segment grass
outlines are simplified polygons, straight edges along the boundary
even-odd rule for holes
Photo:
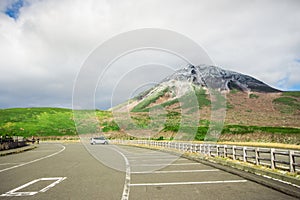
[[[200,109],[205,106],[209,106],[212,102],[206,97],[209,95],[207,95],[205,90],[201,88],[193,87],[193,91],[190,92],[178,98],[173,99],[165,102],[159,105],[165,108],[174,104],[179,103],[180,103],[182,109],[190,108],[191,109],[196,110]],[[169,91],[168,87],[164,89],[149,97],[145,99],[137,105],[130,111],[135,112],[149,112],[149,110],[148,106],[152,103],[153,103],[158,99],[164,95]],[[159,106],[153,106],[154,109]],[[194,107],[198,105],[198,108]]]
[[[300,101],[292,97],[288,96],[284,96],[277,98],[273,100],[273,103],[277,106],[275,107],[281,111],[279,112],[286,113],[290,113],[288,114],[294,113],[300,110]]]
[[[300,146],[299,145],[285,144],[279,143],[275,143],[257,142],[230,142],[226,141],[228,142],[218,142],[218,144],[225,144],[229,145],[246,146],[255,147],[272,148],[289,149],[291,149],[300,150]]]
[[[54,136],[58,137],[71,136],[77,136],[77,132],[75,124],[73,118],[73,112],[71,109],[53,108],[13,108],[11,109],[0,109],[0,136],[21,136],[26,137],[37,136],[42,138],[44,137],[46,138]],[[116,122],[112,120],[113,117],[111,112],[107,111],[102,111],[96,110],[96,116],[100,123],[103,132],[118,131],[120,130]],[[86,126],[86,133],[94,131],[93,127],[89,127],[89,122],[84,122]],[[87,119],[87,121],[91,119]],[[97,130],[99,130],[97,126]]]
[[[28,137],[33,136],[48,136],[55,135],[59,136],[70,135],[77,135],[73,119],[73,115],[72,111],[68,109],[52,108],[15,108],[13,109],[4,109],[0,110],[0,135],[12,135]]]
[[[249,98],[254,99],[260,98],[259,97],[259,96],[255,94],[250,93],[252,94],[249,95]]]
[[[280,134],[300,134],[300,130],[299,128],[281,127],[269,127],[255,126],[251,126],[233,125],[226,125],[223,127],[222,134],[229,134],[227,133],[234,134],[242,134],[258,132],[262,132]]]
[[[259,131],[263,132],[262,131],[270,133],[285,134],[287,134],[300,133],[300,129],[289,128],[271,127],[246,126],[234,125],[225,125],[222,130],[221,134],[240,134],[253,133]],[[175,124],[177,123],[170,124],[172,123],[167,123],[162,131],[166,131],[177,132],[180,130],[182,132],[191,134],[195,134],[195,140],[202,141],[204,140],[206,136],[209,129],[209,123],[201,120],[199,126],[197,127],[186,126],[182,126],[181,127],[179,123]],[[197,130],[196,132],[193,130]]]
[[[156,102],[156,100],[157,100],[164,95],[169,91],[169,88],[167,87],[162,90],[157,92],[156,94],[152,95],[145,99],[137,105],[132,109],[132,112],[143,112],[148,111],[144,109],[152,103]]]
[[[282,95],[283,96],[297,97],[298,99],[300,96],[300,91],[285,91],[287,92],[283,92]]]
[[[44,138],[55,136],[63,138],[68,136],[73,137],[77,136],[76,128],[73,119],[73,113],[71,109],[51,108],[16,108],[12,109],[0,109],[0,135],[11,135],[27,137],[35,136],[46,137]],[[157,131],[157,133],[161,133],[162,139],[170,139],[164,136],[164,132],[170,132],[175,133],[171,136],[175,136],[178,131],[185,133],[189,136],[194,136],[195,140],[200,141],[204,140],[210,125],[210,120],[200,120],[198,125],[193,123],[192,116],[183,116],[180,112],[167,110],[166,113],[154,117],[149,115],[149,113],[132,113],[131,117],[132,121],[127,128],[136,129],[142,131],[150,128]],[[300,134],[300,128],[282,127],[252,126],[247,126],[231,124],[225,124],[222,128],[221,137],[226,135],[237,138],[244,135],[245,137],[252,134],[260,136],[268,135],[272,134],[275,138],[266,140],[266,142],[279,141],[283,141],[283,143],[289,143],[294,144],[295,139],[299,138]],[[95,112],[99,125],[96,127],[89,127],[88,119],[84,122],[87,127],[86,133],[90,133],[95,130],[105,132],[121,132],[121,127],[114,119],[114,117],[110,111],[102,111],[98,110]],[[291,97],[283,96],[276,99],[275,103],[298,103],[297,99]],[[206,100],[206,95],[202,92],[198,92],[198,99]],[[210,104],[210,101],[201,101],[204,102],[201,106]],[[277,140],[278,136],[281,138]]]

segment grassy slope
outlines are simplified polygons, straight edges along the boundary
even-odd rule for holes
[[[70,109],[50,108],[15,108],[11,109],[4,109],[0,110],[0,135],[15,135],[28,137],[33,136],[53,136],[76,135],[75,125],[72,119],[73,114]]]
[[[287,92],[273,96],[269,101],[274,110],[268,109],[264,102],[266,97],[261,94],[254,94],[248,97],[244,97],[234,91],[234,97],[241,96],[238,100],[239,105],[233,101],[227,101],[227,115],[240,114],[237,121],[233,118],[225,122],[225,125],[222,132],[221,140],[226,141],[253,141],[278,142],[296,144],[300,143],[300,129],[292,126],[286,126],[285,122],[290,122],[292,118],[296,124],[299,117],[299,112],[300,92]],[[74,123],[72,110],[68,109],[52,108],[15,108],[13,109],[4,109],[0,110],[0,135],[16,135],[28,137],[33,136],[72,136],[77,135]],[[162,139],[162,137],[167,138],[168,133],[173,133],[172,136],[180,129],[189,133],[191,128],[188,124],[184,125],[180,124],[181,120],[181,115],[178,109],[172,110],[168,107],[178,104],[178,100],[172,100],[172,102],[168,101],[162,104],[168,112],[160,116],[166,119],[163,127],[159,133],[152,137]],[[96,114],[100,123],[102,132],[119,132],[120,128],[113,118],[111,111],[97,111]],[[148,128],[151,120],[147,112],[135,112],[131,113],[132,123],[135,123],[140,130]],[[199,125],[200,126],[196,128],[197,132],[195,136],[195,140],[203,140],[209,127],[209,119],[201,118]],[[200,90],[196,92],[200,109],[206,109],[210,107],[210,102],[204,92]],[[156,100],[163,95],[162,92],[142,106],[139,111],[146,109],[148,105]],[[259,118],[260,111],[264,111],[260,114],[268,120],[264,121]],[[182,106],[188,110],[194,109],[187,104]],[[252,112],[246,105],[255,105]],[[272,116],[277,118],[267,118],[266,113]],[[273,119],[279,121],[275,123],[270,123]],[[241,116],[247,117],[248,123]],[[265,111],[260,106],[266,107]]]
[[[296,144],[300,144],[299,113],[300,92],[285,92],[281,94],[251,93],[253,94],[242,93],[237,91],[233,91],[228,95],[227,106],[227,116],[223,130],[220,139],[224,141],[250,141],[273,142],[278,142]],[[168,112],[165,116],[166,122],[162,131],[154,136],[154,138],[164,139],[171,138],[175,134],[170,134],[170,132],[176,133],[179,129],[186,131],[188,133],[191,127],[180,124],[181,116],[177,108],[179,105],[179,99],[169,100],[159,105],[166,108]],[[203,115],[200,111],[201,118],[200,125],[195,136],[195,140],[203,140],[209,128],[210,102],[204,92],[198,91],[197,96],[200,109],[205,108],[209,112]],[[189,108],[183,104],[182,109]],[[168,109],[173,106],[174,109]],[[142,126],[146,127],[147,123]]]
[[[41,137],[58,136],[77,136],[76,128],[73,119],[73,114],[72,110],[68,109],[54,108],[14,108],[10,109],[0,109],[0,136],[21,136],[26,137],[37,136]],[[98,118],[101,123],[101,127],[103,132],[114,131],[120,130],[116,123],[112,120],[112,116],[111,112],[107,111],[97,111],[96,114]]]

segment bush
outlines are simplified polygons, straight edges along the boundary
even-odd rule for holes
[[[255,94],[251,93],[249,96],[249,98],[254,99],[255,97],[255,99],[259,98],[259,96]]]

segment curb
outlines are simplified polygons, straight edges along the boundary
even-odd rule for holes
[[[295,184],[296,181],[299,186],[299,180],[284,176],[280,176],[280,175],[262,170],[257,169],[250,167],[237,164],[234,163],[234,164],[226,162],[220,162],[220,160],[214,159],[200,158],[202,157],[196,158],[194,158],[190,156],[182,155],[182,157],[214,167],[232,174],[234,174],[241,177],[252,181],[270,188],[281,192],[294,197],[300,198],[300,190],[295,186],[291,184]],[[276,175],[276,177],[273,176]]]
[[[5,156],[13,154],[15,154],[31,150],[37,148],[37,146],[33,145],[27,145],[29,146],[21,147],[17,148],[3,151],[0,151],[0,156]]]
[[[185,154],[181,154],[167,149],[152,148],[148,146],[144,146],[126,145],[124,146],[132,146],[154,150],[171,153],[172,154],[188,159],[219,169],[238,176],[265,186],[267,187],[291,196],[296,197],[300,199],[300,190],[296,187],[300,185],[300,180],[294,178],[281,175],[276,173],[258,169],[248,166],[241,165],[236,163],[227,162],[220,159],[215,158],[215,159],[202,156],[193,156]]]

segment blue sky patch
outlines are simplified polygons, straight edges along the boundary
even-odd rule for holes
[[[298,84],[296,84],[290,87],[289,90],[294,91],[300,91],[300,83]]]
[[[19,0],[15,1],[12,5],[8,6],[6,10],[5,9],[5,14],[12,18],[16,20],[19,17],[20,9],[21,8],[24,6],[24,0]]]

